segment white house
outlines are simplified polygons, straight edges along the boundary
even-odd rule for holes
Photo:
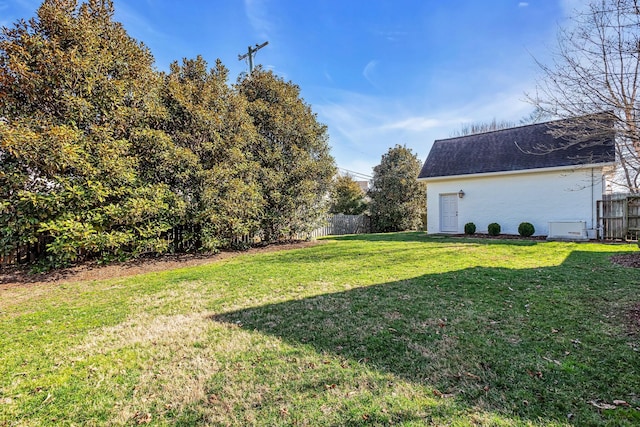
[[[463,233],[465,224],[473,221],[479,233],[486,233],[489,223],[500,223],[502,234],[518,234],[518,227],[521,222],[533,223],[537,235],[565,238],[594,238],[597,225],[596,201],[601,199],[605,188],[603,170],[615,164],[614,139],[613,132],[593,142],[588,137],[577,143],[554,137],[550,131],[567,120],[530,125],[435,141],[418,179],[427,183],[427,233]]]

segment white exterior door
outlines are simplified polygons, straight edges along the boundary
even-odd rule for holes
[[[440,197],[440,232],[458,232],[458,194],[442,194]]]

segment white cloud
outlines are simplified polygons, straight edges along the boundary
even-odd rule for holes
[[[442,121],[436,119],[424,117],[410,117],[405,119],[387,124],[381,127],[382,129],[391,130],[423,131],[429,129],[435,128],[441,125]]]
[[[136,11],[125,2],[119,0],[115,9],[116,20],[122,23],[126,27],[128,31],[133,30],[145,34],[145,39],[152,38],[160,38],[169,39],[167,35],[160,31],[151,23],[147,17]]]
[[[382,114],[378,110],[378,101],[376,98],[347,92],[342,92],[338,94],[338,99],[322,103],[315,103],[313,107],[320,117],[320,121],[326,123],[333,134],[339,135],[341,140],[348,141],[349,145],[356,147],[361,145],[371,134],[383,118]]]
[[[364,68],[362,74],[367,81],[372,85],[375,87],[377,87],[374,81],[373,80],[373,74],[378,63],[378,61],[374,60],[370,60]]]
[[[334,91],[328,95],[334,99],[329,102],[314,104],[314,110],[318,113],[320,121],[328,125],[332,150],[339,166],[348,169],[367,174],[371,174],[372,167],[379,163],[381,157],[388,149],[396,144],[405,144],[423,159],[428,151],[427,141],[433,138],[425,137],[425,130],[436,131],[438,127],[452,125],[445,120],[427,115],[423,117],[410,112],[403,104],[407,100],[394,100],[382,97],[371,96],[345,91]]]
[[[246,15],[253,29],[257,32],[259,37],[268,39],[273,30],[273,24],[267,12],[266,4],[266,0],[244,0],[245,10]]]
[[[495,119],[517,122],[531,111],[532,107],[521,100],[524,98],[522,86],[515,85],[502,92],[479,94],[471,100],[462,100],[458,103],[428,105],[421,97],[393,99],[386,97],[368,95],[347,91],[325,90],[325,102],[314,101],[313,108],[318,115],[320,121],[328,126],[332,150],[339,167],[371,175],[372,168],[380,162],[380,158],[388,149],[396,144],[403,144],[410,148],[424,162],[434,140],[448,138],[465,123],[489,122]]]
[[[145,13],[145,9],[137,9],[128,2],[121,0],[114,1],[115,11],[115,20],[123,24],[130,36],[144,43],[151,51],[156,61],[156,65],[160,70],[167,71],[170,63],[186,56],[191,56],[191,52],[189,52],[190,45],[178,37],[174,34],[166,33],[173,30],[166,27],[162,28],[157,24]]]
[[[330,74],[325,65],[323,73],[324,75],[324,76],[328,82],[333,84],[334,82],[334,81],[331,74]]]
[[[387,40],[393,42],[405,38],[409,35],[407,31],[381,31],[377,33]]]
[[[519,2],[518,5],[518,7],[525,8],[523,7],[528,7],[529,5],[529,3],[527,2]]]

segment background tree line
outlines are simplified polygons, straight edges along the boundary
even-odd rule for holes
[[[121,24],[113,21],[114,9],[111,0],[90,0],[79,5],[75,0],[45,0],[32,19],[3,28],[0,37],[0,247],[11,250],[47,236],[46,263],[55,266],[88,257],[115,258],[165,252],[171,249],[166,234],[172,228],[183,227],[193,248],[213,250],[231,245],[234,236],[259,235],[268,243],[312,230],[326,210],[326,198],[336,169],[329,151],[326,129],[301,97],[298,86],[260,68],[229,85],[228,72],[219,59],[211,69],[202,57],[172,63],[169,72],[156,71],[150,50],[127,34]]]

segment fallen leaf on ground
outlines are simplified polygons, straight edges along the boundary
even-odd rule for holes
[[[542,372],[540,371],[535,371],[527,370],[528,375],[533,378],[542,378],[543,376]]]
[[[137,425],[146,424],[151,423],[152,417],[150,413],[146,413],[136,412],[135,416],[134,414],[134,420],[135,418]]]
[[[613,404],[617,406],[623,406],[627,407],[630,406],[629,403],[623,400],[613,400]]]
[[[469,372],[468,373],[467,371],[466,376],[477,380],[478,380],[482,379],[478,376]]]
[[[559,360],[552,359],[545,357],[543,357],[544,360],[549,362],[552,363],[553,363],[559,366],[561,365],[561,362],[557,361]]]
[[[612,409],[616,409],[617,407],[618,406],[602,402],[590,401],[589,403],[593,406],[599,409],[608,409],[606,410]]]

